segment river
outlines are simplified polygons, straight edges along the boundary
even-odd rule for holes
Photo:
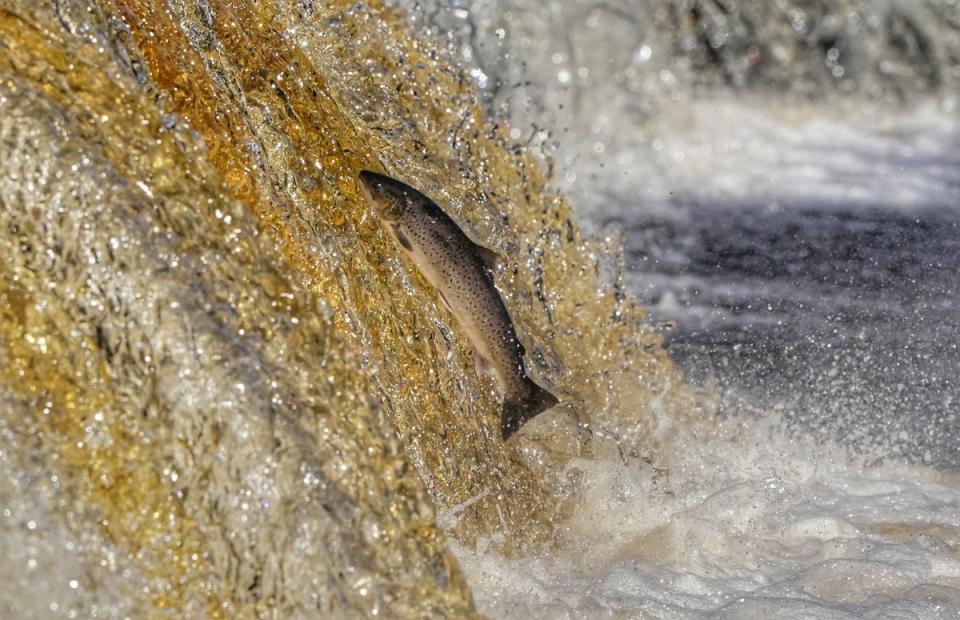
[[[643,302],[688,381],[716,391],[716,428],[736,424],[740,442],[687,440],[661,472],[609,461],[580,462],[590,488],[561,551],[519,561],[459,550],[483,609],[495,617],[541,617],[768,618],[955,617],[960,611],[956,590],[957,495],[960,338],[960,126],[958,122],[957,9],[954,3],[882,3],[618,2],[553,4],[548,11],[523,1],[461,3],[423,16],[472,69],[492,115],[501,114],[517,136],[554,158],[554,181],[572,199],[578,219],[595,234],[623,243],[626,288]]]
[[[0,615],[7,617],[351,617],[954,618],[960,609],[960,486],[956,475],[957,105],[960,9],[956,2],[526,2],[327,2],[3,0],[0,5],[0,574]],[[474,368],[472,351],[455,320],[362,201],[355,180],[360,169],[381,170],[427,192],[469,235],[503,257],[493,277],[527,352],[526,371],[562,401],[505,443],[499,435],[500,386]]]

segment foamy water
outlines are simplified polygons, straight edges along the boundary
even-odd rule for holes
[[[496,618],[588,618],[613,617],[694,618],[956,618],[960,609],[960,529],[960,494],[956,480],[933,470],[901,464],[867,467],[840,449],[783,437],[775,418],[748,423],[739,440],[688,443],[657,471],[644,464],[584,459],[570,465],[583,473],[584,495],[558,550],[535,557],[512,559],[456,548],[480,610]]]
[[[616,459],[579,460],[569,466],[582,472],[582,497],[558,548],[535,557],[509,559],[474,549],[456,548],[480,610],[495,618],[960,618],[960,483],[955,475],[909,463],[895,456],[903,443],[939,452],[939,461],[951,459],[955,386],[906,385],[900,404],[934,399],[943,407],[868,411],[872,426],[857,427],[870,400],[862,399],[849,410],[837,406],[809,423],[836,429],[843,418],[866,440],[856,445],[841,433],[806,433],[804,425],[787,424],[794,412],[787,399],[744,397],[751,386],[732,378],[725,386],[723,407],[732,417],[715,421],[717,436],[707,439],[692,431],[649,463]],[[903,214],[950,214],[960,198],[960,179],[954,147],[959,137],[953,117],[934,106],[913,111],[854,115],[848,110],[722,101],[697,103],[662,116],[656,148],[610,155],[629,159],[632,166],[620,188],[603,181],[607,196],[621,196],[621,202],[593,203],[582,217],[629,222],[651,217],[669,220],[677,237],[715,213],[718,223],[741,204],[743,209],[778,209],[789,219],[792,209],[813,208],[853,216],[866,209]],[[681,267],[698,248],[693,237],[654,254],[655,261],[630,275],[631,286],[652,304],[656,319],[678,320],[681,345],[687,336],[715,328],[759,338],[767,323],[788,322],[816,338],[819,318],[849,302],[857,288],[826,295],[798,275],[781,283],[745,278],[739,273],[683,276]],[[866,360],[855,375],[825,377],[829,368],[812,368],[806,388],[822,401],[838,390],[849,396],[886,389],[878,383],[890,369]],[[898,329],[897,303],[881,304],[905,293],[895,288],[860,302],[880,313],[871,348],[883,349]],[[729,301],[806,299],[808,311],[769,312],[763,303],[750,312],[730,313]],[[919,309],[950,323],[949,287],[931,271],[930,284],[941,304]],[[918,370],[933,376],[951,365],[945,356]],[[634,246],[639,255],[658,239],[635,232]],[[601,179],[585,163],[578,178]],[[915,341],[931,336],[919,325]],[[697,348],[696,339],[687,337],[685,346]],[[903,252],[922,252],[924,247],[905,247]]]
[[[481,610],[495,617],[600,617],[615,612],[631,614],[644,612],[658,618],[738,617],[781,617],[792,612],[803,617],[890,617],[882,614],[913,614],[926,618],[955,617],[960,600],[960,564],[950,544],[956,544],[957,494],[926,471],[865,471],[850,467],[814,466],[805,458],[783,458],[748,458],[746,463],[715,462],[703,465],[713,475],[691,478],[659,490],[639,471],[595,462],[584,467],[592,490],[571,531],[577,541],[553,555],[514,562],[460,553]]]

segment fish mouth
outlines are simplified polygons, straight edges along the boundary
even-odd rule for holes
[[[391,196],[396,193],[398,189],[402,190],[403,186],[393,179],[384,175],[368,170],[361,170],[357,176],[360,193],[378,217],[389,222],[397,221],[395,210],[391,204]]]
[[[375,188],[383,184],[378,180],[382,177],[376,173],[365,170],[361,170],[358,175],[357,178],[359,182],[358,185],[364,190],[370,192]]]
[[[358,175],[358,179],[364,184],[372,188],[402,187],[402,185],[394,179],[383,174],[367,170],[361,170]]]
[[[368,170],[361,170],[358,175],[358,179],[363,185],[370,186],[376,183],[383,176]]]
[[[382,196],[380,189],[381,185],[379,180],[383,176],[370,171],[362,170],[358,176],[358,187],[361,195],[376,214],[381,217],[385,215],[387,210],[385,205],[377,198]]]
[[[376,202],[372,192],[373,181],[369,176],[374,174],[366,171],[361,171],[358,176],[358,187],[363,198],[364,198],[374,207]]]
[[[406,185],[388,176],[368,170],[361,170],[358,175],[358,180],[375,194],[383,194],[389,191],[400,193],[404,193],[409,189]]]

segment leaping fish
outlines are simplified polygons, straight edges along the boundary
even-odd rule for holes
[[[451,312],[475,348],[478,368],[492,367],[500,377],[505,389],[501,420],[502,438],[507,439],[527,421],[559,402],[553,395],[536,384],[527,376],[523,363],[524,348],[519,341],[509,314],[493,283],[492,268],[497,254],[474,243],[439,206],[419,191],[396,180],[374,172],[362,171],[359,175],[361,192],[379,218],[385,222],[391,234],[425,277],[436,289],[442,301]]]

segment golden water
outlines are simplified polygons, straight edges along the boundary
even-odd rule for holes
[[[507,139],[508,129],[483,119],[469,83],[442,51],[415,35],[402,14],[378,3],[230,0],[55,2],[4,0],[0,5],[0,375],[3,452],[12,469],[55,483],[55,504],[47,514],[81,543],[67,547],[85,572],[72,605],[82,618],[123,604],[136,615],[177,617],[334,614],[463,615],[471,609],[470,593],[444,540],[523,553],[555,542],[554,532],[577,495],[576,476],[562,468],[567,457],[603,448],[598,438],[616,432],[618,449],[652,454],[690,402],[678,376],[636,307],[620,292],[618,240],[588,240],[571,220],[569,207],[546,187],[541,160]],[[356,194],[355,175],[362,167],[386,171],[432,195],[474,237],[507,258],[496,279],[527,349],[530,374],[563,398],[564,404],[506,444],[500,440],[498,386],[474,372],[469,345],[424,279],[404,259]],[[574,418],[593,426],[593,436],[575,431]]]

